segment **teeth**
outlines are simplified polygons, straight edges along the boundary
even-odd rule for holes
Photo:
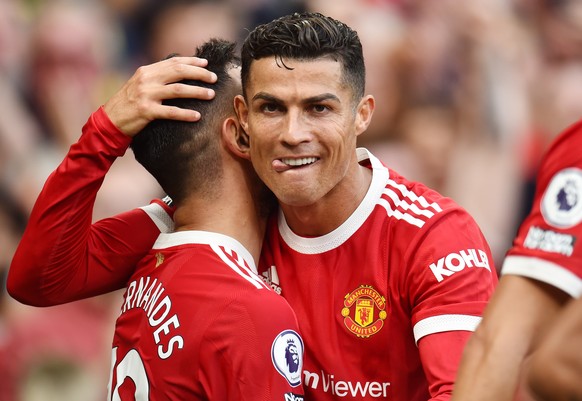
[[[281,159],[282,162],[287,165],[292,166],[301,166],[313,163],[318,159],[315,157],[306,157],[304,158],[285,158]]]

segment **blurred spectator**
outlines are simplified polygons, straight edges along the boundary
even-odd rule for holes
[[[357,31],[361,41],[366,65],[366,92],[374,95],[376,102],[376,111],[369,127],[364,135],[358,137],[359,146],[367,146],[372,143],[394,139],[394,124],[395,116],[403,94],[399,89],[398,78],[395,67],[394,59],[405,35],[405,25],[399,9],[389,2],[380,1],[356,0],[346,2],[331,0],[306,0],[305,7],[310,11],[320,12],[344,22]]]
[[[40,3],[34,8],[26,8],[22,1],[0,0],[0,18],[5,22],[0,29],[0,103],[3,113],[0,131],[0,268],[3,272],[8,266],[31,208],[46,177],[57,165],[68,148],[77,138],[90,112],[97,108],[105,97],[121,83],[120,72],[116,68],[117,53],[123,49],[123,39],[100,2],[78,1],[53,1]],[[69,305],[46,309],[29,308],[18,304],[6,296],[3,280],[0,316],[0,396],[1,401],[95,400],[104,399],[109,367],[113,306],[120,302],[120,294],[114,294]],[[129,154],[118,162],[105,182],[95,208],[95,219],[148,203],[154,197],[161,195],[158,185]]]
[[[172,53],[187,55],[193,54],[197,46],[209,38],[216,37],[238,42],[244,33],[243,28],[247,26],[247,18],[248,14],[245,9],[241,8],[239,3],[233,0],[171,0],[159,1],[147,0],[142,2],[132,2],[131,12],[124,10],[123,22],[130,41],[133,67],[152,63],[160,60]],[[120,1],[110,0],[110,3],[120,3]]]
[[[553,135],[582,116],[582,2],[575,0],[473,0],[469,2],[420,0],[219,0],[68,0],[0,0],[0,109],[4,112],[0,124],[0,272],[7,267],[39,188],[79,133],[87,117],[137,66],[164,58],[169,53],[191,54],[199,43],[214,36],[241,41],[247,29],[283,14],[303,10],[318,11],[348,23],[358,31],[363,44],[367,70],[367,92],[375,96],[377,104],[373,122],[366,134],[357,139],[388,165],[413,180],[419,180],[455,199],[476,218],[491,246],[498,267],[529,204],[537,164]],[[66,329],[65,338],[80,337],[100,343],[111,331],[109,308],[117,303],[101,297],[75,309],[36,310],[15,305],[3,296],[4,308],[0,310],[0,350],[9,343],[21,356],[60,346],[55,335],[67,314],[87,323],[78,331]],[[94,215],[96,219],[145,204],[161,193],[157,185],[129,154],[115,163],[99,196]],[[66,358],[53,358],[22,375],[29,382],[64,382],[71,377],[70,388],[87,382],[87,372],[94,372],[96,358],[87,370],[74,368]],[[18,398],[4,397],[5,379],[0,378],[0,401],[27,401],[40,387],[30,387]],[[14,334],[29,330],[47,338],[42,344],[27,338],[14,343]],[[70,346],[89,359],[110,355],[101,348],[93,354],[81,351],[83,345],[72,338]],[[101,323],[104,333],[96,329]]]
[[[29,210],[47,176],[56,166],[70,145],[76,141],[87,118],[122,82],[125,77],[117,68],[124,41],[118,28],[100,2],[56,0],[42,3],[36,13],[30,43],[30,62],[25,81],[25,95],[41,127],[45,140],[33,156],[37,162],[22,167],[16,174],[20,174],[13,191],[21,203]],[[97,200],[94,216],[98,219],[148,202],[152,197],[159,196],[160,190],[156,182],[141,167],[129,153],[117,162],[105,182]]]

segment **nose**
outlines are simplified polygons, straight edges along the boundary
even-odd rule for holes
[[[299,111],[289,110],[286,116],[284,126],[281,132],[281,141],[289,145],[294,146],[304,142],[307,142],[311,140],[311,132],[309,126]]]

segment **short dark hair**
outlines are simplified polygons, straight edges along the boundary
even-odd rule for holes
[[[215,92],[215,98],[209,101],[190,98],[181,98],[164,101],[164,104],[200,111],[202,118],[196,122],[188,122],[162,119],[152,121],[134,137],[130,146],[134,153],[136,159],[158,182],[163,189],[176,203],[180,203],[187,195],[195,191],[211,196],[216,182],[223,175],[219,147],[221,123],[230,115],[234,114],[233,97],[240,92],[240,84],[229,75],[229,69],[240,65],[240,59],[235,55],[236,43],[218,39],[212,39],[196,49],[195,55],[208,60],[207,69],[215,73],[219,79],[213,84],[192,80],[185,80],[180,82],[190,85],[212,88]]]
[[[311,60],[328,57],[341,63],[344,83],[352,88],[354,97],[358,102],[364,94],[365,88],[365,67],[362,46],[357,32],[342,22],[318,13],[306,12],[287,15],[258,26],[250,32],[243,44],[241,54],[242,66],[242,85],[244,90],[249,80],[249,72],[252,61],[267,57],[274,56],[283,67],[288,68],[284,63],[284,59]]]

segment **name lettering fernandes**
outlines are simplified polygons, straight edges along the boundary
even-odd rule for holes
[[[147,276],[131,282],[128,286],[126,293],[125,301],[122,307],[121,314],[133,309],[138,308],[142,309],[148,318],[148,322],[151,327],[155,329],[153,333],[154,342],[158,345],[158,356],[162,359],[166,359],[170,357],[176,348],[182,349],[184,345],[184,341],[183,337],[177,334],[170,336],[180,325],[177,314],[171,314],[172,308],[172,302],[170,297],[166,295],[162,298],[165,289],[161,283],[156,278],[152,280]]]

